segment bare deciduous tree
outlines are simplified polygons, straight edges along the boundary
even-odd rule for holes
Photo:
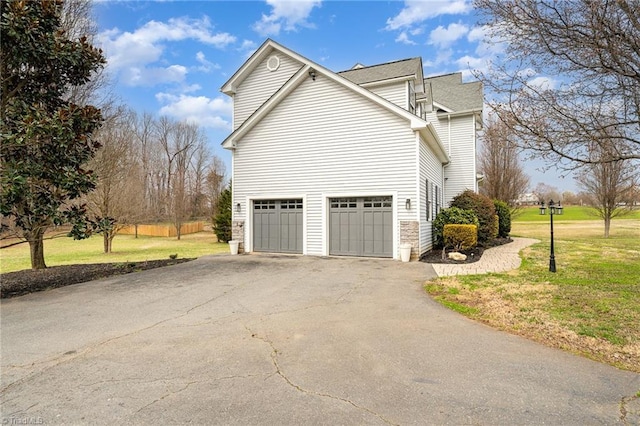
[[[478,166],[484,176],[479,191],[490,198],[504,201],[513,208],[519,195],[525,193],[529,186],[529,178],[525,173],[519,158],[520,148],[514,143],[511,131],[504,123],[498,120],[491,120],[486,124],[483,139],[482,149],[479,156]]]
[[[493,41],[506,45],[504,56],[495,61],[490,72],[477,74],[488,89],[495,93],[495,101],[489,104],[500,120],[516,131],[519,144],[532,154],[566,169],[574,169],[583,164],[588,164],[640,158],[640,43],[640,2],[623,0],[578,0],[557,2],[533,0],[506,1],[500,0],[475,0],[475,6],[484,17]],[[611,155],[601,158],[599,146],[606,146]],[[615,138],[611,139],[611,128],[616,129]]]
[[[225,176],[226,172],[226,168],[225,165],[219,157],[214,156],[210,164],[206,174],[206,191],[209,208],[209,217],[213,218],[217,214],[219,213],[219,205],[220,197],[226,186]]]
[[[557,203],[561,198],[561,194],[557,187],[548,184],[542,183],[538,183],[535,188],[533,192],[537,195],[539,203],[546,203],[553,199]]]
[[[142,213],[143,199],[140,194],[143,186],[141,169],[134,145],[131,137],[133,132],[132,114],[123,107],[117,109],[105,111],[105,122],[97,137],[103,145],[90,164],[97,176],[97,181],[95,190],[87,196],[90,211],[97,219],[98,229],[103,235],[105,253],[111,253],[113,240],[118,231],[128,224],[135,223]]]
[[[609,238],[611,219],[625,214],[630,211],[628,201],[634,190],[638,185],[638,177],[637,166],[630,160],[615,159],[610,161],[585,165],[576,176],[576,180],[589,197],[588,202],[595,209],[597,214],[604,222],[604,237]],[[604,158],[617,156],[612,142],[612,147],[609,152],[603,148],[600,156]]]

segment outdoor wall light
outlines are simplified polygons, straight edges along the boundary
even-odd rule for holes
[[[407,198],[405,202],[405,206],[407,210],[410,210],[411,208],[411,199]]]
[[[309,75],[312,79],[314,82],[316,79],[316,71],[314,70],[310,70],[308,74],[309,74]]]
[[[241,212],[241,205],[242,204],[238,203],[236,205],[236,212],[239,213]]]

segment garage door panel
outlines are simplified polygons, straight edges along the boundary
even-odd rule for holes
[[[392,257],[393,252],[392,229],[392,197],[367,197],[365,198],[335,198],[330,200],[330,254],[385,257]]]
[[[288,200],[258,200],[254,201],[253,223],[253,239],[255,251],[296,253],[302,253],[303,235],[303,231],[302,227],[303,223],[303,208],[302,199],[292,199]]]
[[[332,250],[332,254],[353,255],[357,255],[359,243],[361,239],[359,229],[360,220],[357,211],[339,211],[332,212],[330,220],[332,228],[330,234],[332,238],[330,244]]]

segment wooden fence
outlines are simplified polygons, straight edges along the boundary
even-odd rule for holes
[[[141,224],[137,226],[137,234],[147,236],[173,237],[178,236],[174,224]],[[181,227],[181,235],[196,233],[204,230],[204,222],[195,222],[183,223]],[[118,231],[118,234],[127,235],[136,235],[136,225],[129,225]]]

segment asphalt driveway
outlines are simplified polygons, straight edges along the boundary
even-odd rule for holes
[[[476,323],[433,303],[421,288],[423,281],[436,276],[429,265],[381,260],[250,255],[205,257],[189,263],[86,283],[1,301],[2,376],[0,391],[3,424],[33,423],[152,424],[476,424],[639,424],[640,402],[632,396],[640,390],[640,376],[542,346]]]

